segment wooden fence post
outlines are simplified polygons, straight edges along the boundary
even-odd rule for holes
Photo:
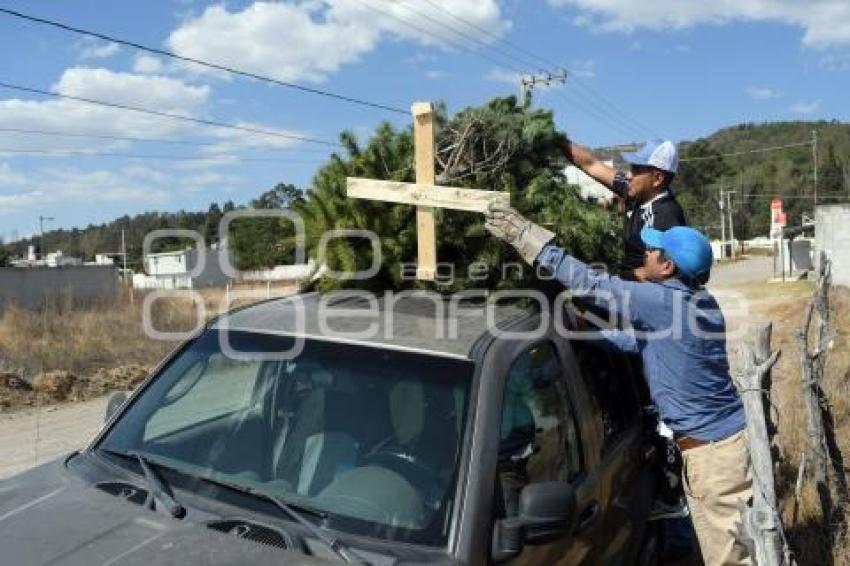
[[[827,471],[827,460],[829,452],[824,424],[823,399],[821,380],[824,369],[828,310],[829,261],[822,252],[818,264],[818,278],[816,288],[804,311],[802,323],[797,337],[800,352],[801,380],[807,413],[808,463],[821,504],[824,523],[829,524],[832,511],[832,500]],[[816,313],[818,319],[816,341],[814,353],[810,349],[810,333]]]
[[[744,365],[738,379],[738,387],[745,409],[747,421],[746,435],[751,459],[753,482],[753,499],[750,507],[744,502],[738,502],[742,520],[736,536],[750,548],[754,564],[761,566],[784,566],[793,563],[785,537],[776,495],[774,469],[768,424],[770,420],[770,407],[765,407],[766,392],[764,384],[779,355],[779,351],[771,353],[770,344],[772,325],[768,324],[758,328],[755,350],[747,348],[742,351]]]

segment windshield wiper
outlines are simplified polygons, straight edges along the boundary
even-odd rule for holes
[[[313,515],[323,518],[328,515],[322,511],[313,509],[286,502],[273,495],[258,489],[203,475],[198,477],[207,482],[219,485],[237,492],[243,493],[267,500],[274,504],[292,519],[308,530],[340,558],[349,563],[369,564],[358,556],[346,545],[337,539],[330,536],[318,526],[304,517],[301,510]]]
[[[174,518],[182,519],[186,514],[186,509],[173,498],[168,487],[162,478],[152,469],[151,464],[171,469],[170,467],[157,461],[150,456],[138,451],[124,452],[108,449],[103,449],[104,452],[121,457],[131,459],[135,459],[139,464],[147,483],[153,501],[159,504]]]
[[[359,557],[347,546],[337,539],[329,536],[319,527],[306,519],[290,504],[270,494],[258,490],[250,489],[250,493],[265,498],[270,501],[311,532],[334,552],[338,556],[349,563],[357,563],[364,564],[367,563]]]

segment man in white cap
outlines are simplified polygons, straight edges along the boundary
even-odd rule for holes
[[[657,140],[648,142],[638,152],[622,154],[623,159],[629,166],[629,172],[618,171],[599,160],[587,149],[564,137],[564,147],[567,158],[577,167],[608,188],[618,197],[625,201],[625,217],[623,239],[625,252],[619,275],[627,279],[642,281],[646,278],[644,266],[645,246],[640,237],[641,228],[648,227],[663,230],[687,224],[683,210],[673,195],[670,185],[678,169],[678,151],[674,142]]]
[[[640,232],[646,227],[664,231],[674,227],[687,225],[685,216],[670,187],[678,168],[679,155],[674,142],[657,140],[648,142],[638,152],[622,154],[622,158],[630,166],[628,171],[617,171],[598,159],[587,149],[565,137],[563,141],[565,154],[577,167],[612,191],[625,205],[624,231],[622,237],[624,248],[624,255],[618,274],[625,280],[646,281],[649,275],[645,266],[646,248]],[[682,463],[682,459],[672,439],[672,431],[660,420],[655,443],[659,453],[658,496],[654,503],[652,515],[654,519],[668,519],[663,522],[664,540],[663,555],[671,560],[690,554],[692,538],[690,522],[685,515],[687,509],[681,502],[684,495],[679,477]]]

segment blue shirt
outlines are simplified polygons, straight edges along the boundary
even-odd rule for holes
[[[665,423],[676,433],[705,441],[718,441],[740,431],[745,427],[745,415],[742,403],[730,375],[725,342],[725,322],[716,299],[704,290],[691,288],[675,278],[660,282],[633,282],[590,269],[557,246],[546,246],[536,260],[539,265],[552,270],[554,277],[574,293],[591,294],[597,303],[617,312],[626,324],[631,323],[628,331],[606,335],[620,349],[638,352],[642,358],[652,399]]]

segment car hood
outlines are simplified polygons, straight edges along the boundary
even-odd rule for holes
[[[242,539],[226,533],[221,533],[189,520],[174,520],[108,494],[68,472],[62,461],[57,461],[0,482],[0,562],[20,566],[42,565],[69,566],[116,565],[127,566],[206,565],[215,566],[252,564],[257,566],[272,565],[324,565],[338,563]]]

